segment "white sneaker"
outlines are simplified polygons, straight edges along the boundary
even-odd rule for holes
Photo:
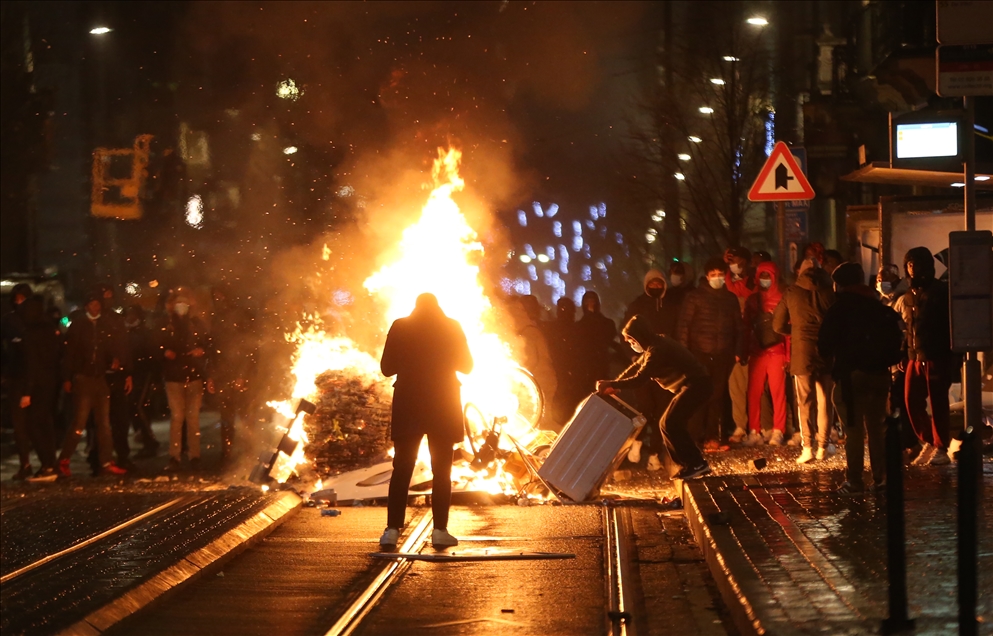
[[[738,427],[730,437],[728,442],[735,444],[741,443],[745,439],[747,435],[747,431],[739,427]]]
[[[399,539],[399,530],[392,528],[386,528],[380,539],[379,543],[381,547],[390,548],[395,548]]]
[[[647,470],[654,472],[658,471],[662,469],[662,464],[659,459],[657,453],[649,456],[647,463]]]
[[[927,464],[935,450],[935,448],[930,444],[924,443],[919,453],[910,463],[910,465],[917,466]]]
[[[627,459],[632,463],[636,464],[640,462],[641,458],[641,450],[643,442],[635,440],[632,444],[627,455]]]
[[[762,434],[758,431],[751,431],[743,443],[744,446],[752,446],[763,445],[765,441]]]
[[[946,449],[939,448],[935,448],[935,452],[928,463],[931,466],[941,466],[948,465],[952,462]]]
[[[825,446],[818,448],[816,455],[816,459],[820,461],[827,459],[827,458],[835,455],[837,451],[835,445],[830,443]]]
[[[453,547],[459,544],[458,540],[446,530],[440,529],[434,529],[432,535],[432,544],[434,548]]]
[[[814,455],[810,448],[804,447],[802,450],[801,454],[796,460],[798,464],[805,464],[809,463],[814,460]]]
[[[782,446],[784,443],[784,436],[783,432],[777,429],[773,429],[772,433],[767,443],[772,446]]]
[[[771,439],[775,429],[766,429],[762,431],[762,435],[765,442],[768,443]]]

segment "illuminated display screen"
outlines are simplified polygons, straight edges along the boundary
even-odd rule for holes
[[[901,159],[936,157],[952,157],[958,155],[958,135],[956,122],[934,122],[930,123],[896,124],[896,158]]]

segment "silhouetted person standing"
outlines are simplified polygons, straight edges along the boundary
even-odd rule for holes
[[[395,547],[404,524],[408,490],[423,435],[428,437],[433,473],[432,502],[434,529],[431,541],[435,547],[455,546],[459,542],[447,530],[451,493],[451,472],[454,445],[464,438],[464,430],[460,386],[456,372],[467,374],[472,371],[473,363],[465,335],[459,323],[445,315],[433,294],[420,294],[410,316],[396,320],[390,328],[381,361],[381,370],[386,377],[396,376],[392,409],[391,432],[395,453],[389,491],[387,527],[380,539],[380,546]]]

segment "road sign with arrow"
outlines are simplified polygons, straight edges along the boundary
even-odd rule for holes
[[[777,142],[773,150],[748,193],[748,199],[752,201],[793,201],[814,199],[815,194],[810,184],[787,145],[783,142]]]

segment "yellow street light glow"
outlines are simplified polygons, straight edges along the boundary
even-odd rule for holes
[[[720,78],[711,78],[710,81],[712,84],[722,86],[726,84],[725,80],[724,80]]]
[[[677,172],[673,174],[677,180],[684,181],[686,177],[685,176],[682,172]]]
[[[739,59],[733,56],[727,55],[722,57],[724,61],[733,62],[739,61]]]
[[[542,263],[546,263],[550,260],[548,256],[545,254],[541,254],[537,255],[537,260]]]
[[[102,35],[108,33],[112,31],[112,29],[105,26],[100,26],[94,28],[89,31],[90,34],[97,35]]]
[[[707,114],[711,114],[715,111],[714,110],[713,108],[707,106],[703,106],[698,109],[700,113]]]
[[[694,135],[688,136],[688,140],[694,143],[701,143],[702,141],[703,140],[699,137]]]
[[[747,19],[747,23],[756,26],[765,26],[769,24],[767,19],[763,17],[759,16],[755,16]]]
[[[526,264],[531,262],[532,261],[531,257],[525,254],[523,254],[518,257],[521,262]]]
[[[287,155],[291,155],[297,153],[299,149],[295,146],[289,146],[283,149],[283,153]]]
[[[691,160],[691,155],[687,153],[679,153],[677,156],[679,160],[683,161],[687,161]]]

